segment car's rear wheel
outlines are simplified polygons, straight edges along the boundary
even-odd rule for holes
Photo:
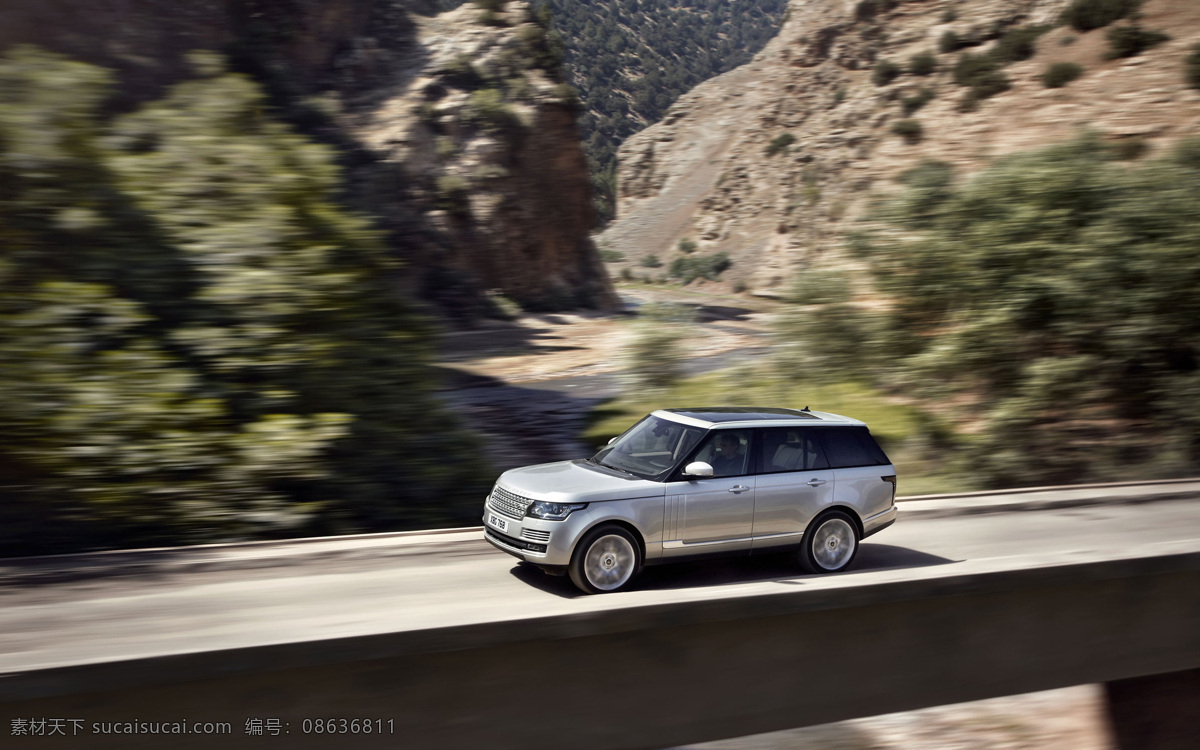
[[[577,587],[588,594],[608,593],[625,589],[640,570],[642,563],[640,547],[637,541],[629,531],[619,526],[603,526],[590,530],[577,546],[569,567],[570,578]]]
[[[809,573],[832,573],[846,569],[853,561],[858,551],[859,541],[857,527],[852,519],[843,511],[831,511],[817,518],[809,527],[804,536],[799,556],[802,567]]]

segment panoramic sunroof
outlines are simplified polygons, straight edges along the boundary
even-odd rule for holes
[[[710,408],[687,408],[667,409],[667,411],[714,423],[751,420],[820,419],[809,413],[791,409],[776,408],[736,407],[712,407]]]

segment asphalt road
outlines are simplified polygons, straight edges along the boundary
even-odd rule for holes
[[[1200,489],[1196,484],[1159,487],[1161,500],[1130,502],[1138,490],[1098,492],[1109,497],[1103,504],[1074,507],[1038,506],[1030,493],[958,500],[926,500],[902,505],[901,522],[865,542],[851,571],[835,576],[803,576],[787,556],[748,558],[648,568],[633,592],[581,597],[566,579],[547,576],[489,547],[475,531],[202,550],[139,553],[151,562],[109,574],[58,580],[14,577],[12,564],[0,569],[0,633],[0,673],[138,657],[495,621],[657,603],[795,590],[799,586],[822,590],[904,578],[1037,565],[1089,557],[1150,555],[1200,541],[1200,495],[1182,499],[1179,494]],[[962,514],[928,512],[939,504],[973,506]],[[1071,493],[1041,493],[1071,498]]]

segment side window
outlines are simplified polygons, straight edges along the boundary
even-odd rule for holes
[[[872,460],[872,465],[886,465],[892,463],[874,438],[870,434],[868,428],[854,428]]]
[[[833,468],[881,465],[887,463],[886,457],[878,447],[865,428],[857,427],[832,427],[821,429],[820,435],[830,464]]]
[[[829,467],[825,454],[813,428],[778,427],[763,429],[760,472],[771,473],[824,469]]]
[[[700,461],[710,464],[714,470],[714,477],[740,476],[748,473],[748,464],[750,453],[750,432],[746,430],[713,430],[701,444],[691,461]]]

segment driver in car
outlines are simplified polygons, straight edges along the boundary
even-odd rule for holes
[[[717,440],[717,450],[712,460],[712,465],[715,477],[740,475],[742,472],[743,456],[739,455],[740,440],[737,435],[731,432],[721,433]]]

